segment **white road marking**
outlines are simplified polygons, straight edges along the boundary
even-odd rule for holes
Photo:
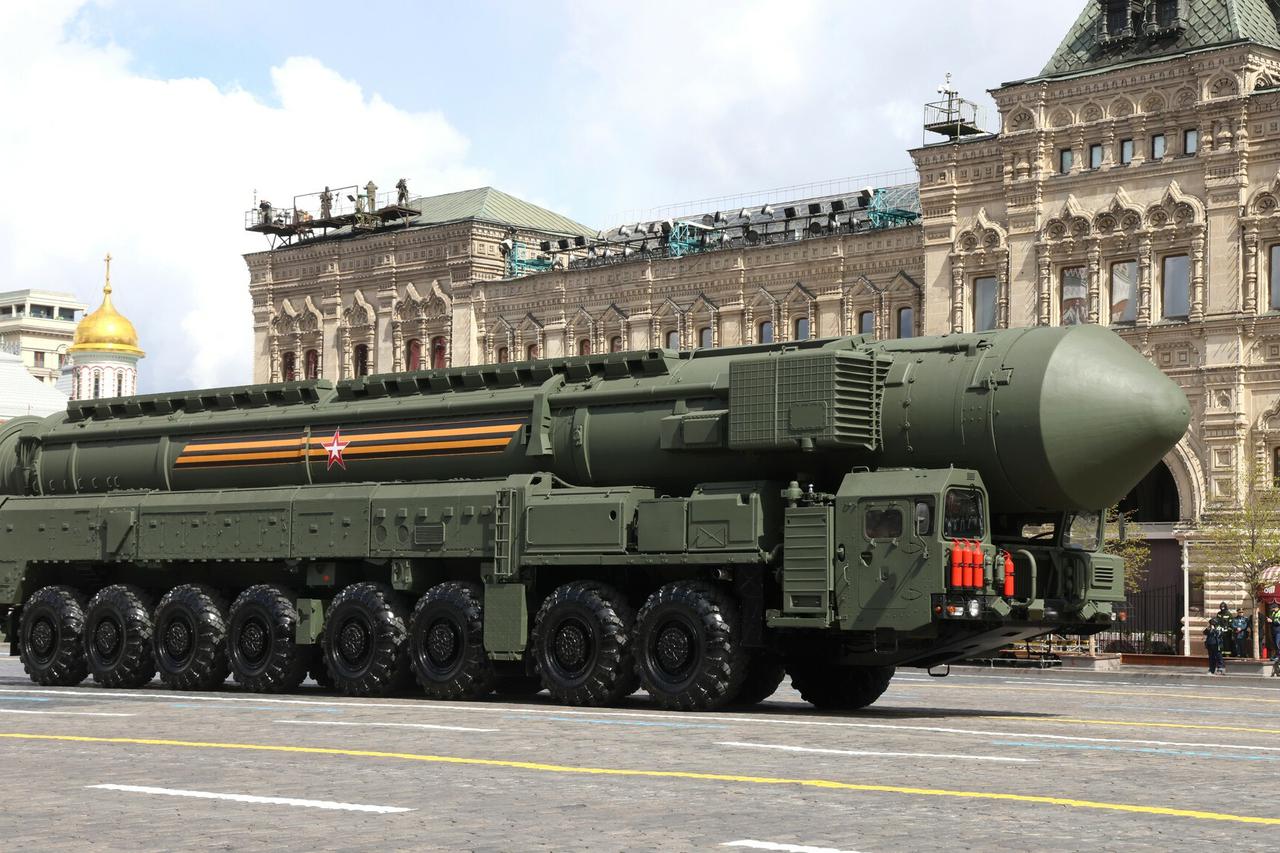
[[[56,710],[31,710],[9,709],[0,709],[0,713],[9,714],[34,715],[63,715],[82,716],[105,717],[131,717],[136,715],[131,713],[97,712],[60,711]]]
[[[501,731],[499,729],[466,727],[445,725],[417,723],[356,722],[309,720],[275,720],[271,722],[278,724],[362,727],[388,727],[421,729],[481,733],[489,733]]]
[[[772,851],[786,851],[786,853],[857,853],[857,851],[841,850],[834,848],[789,844],[745,839],[721,844],[722,847],[733,847]]]
[[[796,752],[853,756],[888,757],[933,758],[951,760],[962,760],[1019,763],[1035,762],[1033,759],[962,754],[946,754],[914,752],[873,751],[807,747],[786,745],[731,741],[729,742],[716,742],[716,745]]]
[[[478,703],[462,705],[438,704],[425,699],[419,702],[399,703],[368,701],[323,701],[268,698],[260,695],[234,696],[211,696],[194,694],[117,692],[101,691],[94,688],[37,689],[0,687],[0,692],[59,695],[64,698],[94,699],[111,698],[130,700],[150,698],[171,701],[180,694],[185,701],[270,703],[274,704],[356,709],[364,711],[380,710],[456,711],[468,714],[491,713],[511,714],[514,707],[522,714],[562,716],[575,715],[689,720],[690,713],[633,712],[594,710],[584,711],[567,708],[538,708],[501,703]],[[964,728],[812,719],[794,715],[766,714],[750,717],[697,714],[696,719],[712,722],[744,723],[761,725],[915,731],[989,737],[1015,738],[1020,737],[1058,740],[1271,751],[1280,751],[1280,746],[1174,742],[1156,740],[1077,736],[1037,732],[978,730]]]
[[[279,805],[375,813],[379,814],[404,813],[414,809],[398,807],[279,797],[268,797],[240,794],[233,794],[142,786],[107,784],[85,786],[90,789],[107,790],[134,793],[231,801],[245,803]]]

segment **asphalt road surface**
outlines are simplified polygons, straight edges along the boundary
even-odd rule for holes
[[[1053,672],[959,671],[942,680],[904,669],[873,709],[837,716],[815,712],[786,685],[761,706],[702,715],[658,711],[640,693],[621,708],[574,710],[535,700],[445,704],[416,698],[347,699],[306,684],[297,694],[271,697],[240,692],[176,693],[162,689],[39,688],[27,680],[16,658],[0,659],[0,765],[8,784],[0,822],[4,849],[311,849],[780,851],[1273,849],[1280,830],[1280,692],[1261,679],[1167,679]]]

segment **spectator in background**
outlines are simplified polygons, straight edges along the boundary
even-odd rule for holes
[[[1273,675],[1280,675],[1280,603],[1272,603],[1269,613],[1268,618],[1272,640],[1272,646],[1271,653],[1276,665],[1273,669]]]

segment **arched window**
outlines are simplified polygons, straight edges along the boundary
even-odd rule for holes
[[[100,399],[102,395],[102,378],[100,370],[95,370],[93,374],[93,395],[91,399]]]
[[[673,329],[667,331],[665,334],[665,347],[668,349],[676,350],[680,349],[680,338],[678,330]]]
[[[858,318],[858,334],[869,335],[874,335],[874,312],[870,311],[864,311],[859,313]]]
[[[417,371],[422,369],[422,350],[421,341],[417,339],[411,339],[406,343],[405,362],[405,369],[408,371]]]
[[[437,336],[431,339],[431,365],[433,369],[442,369],[446,367],[447,361],[447,346],[444,336]]]
[[[510,359],[508,347],[499,347],[496,352],[497,362],[500,363],[507,363]]]
[[[713,335],[711,327],[703,327],[698,330],[698,344],[699,348],[711,348],[713,345]]]
[[[120,397],[124,397],[124,371],[118,371],[116,377],[116,391],[115,396]]]
[[[355,346],[353,357],[355,375],[358,377],[369,375],[370,371],[369,351],[367,345],[363,344],[359,344]]]
[[[591,344],[590,340],[586,338],[578,339],[577,348],[577,354],[580,356],[591,355]]]
[[[296,354],[293,352],[287,352],[283,354],[282,376],[284,381],[289,382],[297,380],[297,371]]]
[[[807,340],[810,336],[810,322],[808,316],[802,316],[795,319],[793,327],[793,340]]]
[[[764,344],[772,343],[774,339],[773,330],[773,324],[771,320],[764,320],[757,325],[757,343]]]
[[[898,338],[909,338],[914,337],[915,332],[914,327],[914,309],[911,307],[903,307],[898,309]]]
[[[531,343],[526,346],[525,354],[526,360],[536,360],[539,356],[538,347],[538,343]]]
[[[307,379],[317,379],[319,376],[319,354],[317,350],[313,349],[308,349],[304,356],[304,377]]]
[[[614,336],[610,338],[609,347],[609,352],[621,352],[623,349],[623,338],[620,336]]]

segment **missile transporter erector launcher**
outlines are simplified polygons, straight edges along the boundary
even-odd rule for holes
[[[546,689],[561,702],[583,705],[613,703],[642,686],[664,707],[695,710],[763,700],[788,671],[804,698],[823,708],[860,708],[877,699],[897,666],[934,666],[1047,632],[1091,632],[1109,625],[1112,605],[1123,599],[1123,565],[1100,551],[1102,509],[1122,497],[1183,435],[1190,413],[1180,390],[1118,337],[1099,326],[1077,326],[888,341],[849,338],[683,353],[647,351],[375,376],[340,382],[299,382],[72,403],[65,414],[0,424],[0,600],[14,651],[38,683],[137,686],[158,675],[170,688],[209,689],[231,676],[252,691],[292,690],[307,674],[352,696],[382,694],[416,683],[432,698],[461,699]]]

